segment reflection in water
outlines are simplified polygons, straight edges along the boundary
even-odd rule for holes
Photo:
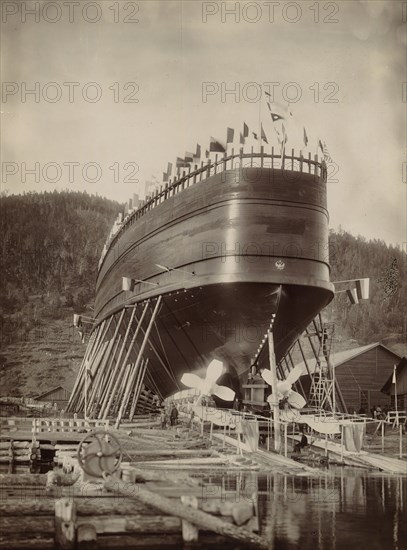
[[[277,474],[261,475],[254,473],[212,478],[209,482],[222,483],[222,488],[225,492],[225,498],[251,499],[257,494],[260,532],[270,542],[272,547],[277,550],[295,549],[308,550],[348,550],[353,548],[371,550],[401,550],[407,547],[407,505],[406,501],[407,487],[407,477],[402,477],[370,474],[361,470],[341,468],[334,470],[330,470],[318,477],[296,476]]]
[[[331,468],[317,477],[302,475],[293,476],[278,473],[263,475],[251,472],[223,475],[219,472],[202,476],[209,485],[205,487],[203,496],[252,502],[258,514],[260,534],[267,539],[274,550],[404,550],[407,546],[407,477],[370,474],[363,470],[347,468]],[[3,465],[3,473],[7,472],[7,466]],[[15,473],[24,473],[19,467]]]

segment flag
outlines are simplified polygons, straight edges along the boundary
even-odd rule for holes
[[[267,145],[268,143],[268,142],[265,132],[263,128],[263,126],[261,123],[261,140],[265,142]]]
[[[195,157],[196,158],[200,160],[201,158],[201,146],[198,144],[197,143]]]
[[[249,136],[249,129],[247,124],[245,123],[243,123],[243,138],[245,138]]]
[[[211,137],[210,146],[210,152],[219,152],[224,153],[226,150],[225,146],[218,140],[214,139],[216,138]]]
[[[245,141],[245,138],[242,132],[240,132],[240,144],[243,145],[244,145]]]
[[[308,145],[308,141],[309,141],[307,133],[305,127],[303,127],[303,139],[305,147]]]
[[[188,167],[188,163],[185,159],[178,157],[177,156],[176,163],[176,167],[179,168],[184,167]]]
[[[169,177],[171,176],[172,170],[172,163],[168,162],[167,169],[167,171],[163,173],[163,182],[168,181]],[[134,200],[133,201],[134,203]]]
[[[396,365],[394,365],[394,367],[392,379],[392,383],[395,384],[396,384]]]
[[[194,164],[200,164],[201,160],[201,146],[198,144],[197,143],[196,151],[193,157],[193,160]]]
[[[191,163],[193,160],[194,154],[190,152],[185,152],[185,160],[187,163]]]
[[[255,140],[258,140],[258,137],[256,133],[254,132],[252,132],[252,134]]]
[[[176,163],[177,174],[179,174],[181,168],[186,168],[190,165],[189,164],[185,159],[178,157],[177,156]]]
[[[359,299],[358,298],[356,289],[355,288],[353,289],[347,289],[346,292],[351,304],[354,305],[359,303]]]
[[[318,143],[322,153],[323,153],[324,159],[326,163],[332,163],[333,161],[330,155],[327,147],[325,142],[322,142],[319,138],[319,142]]]
[[[282,116],[276,113],[274,113],[270,111],[272,120],[274,121],[272,122],[277,122],[279,120],[284,120],[286,119]]]
[[[227,130],[227,136],[226,143],[233,143],[234,137],[234,129],[228,127]]]
[[[369,293],[370,279],[368,278],[364,278],[362,279],[356,280],[356,289],[358,297],[359,300],[364,299],[369,299]]]

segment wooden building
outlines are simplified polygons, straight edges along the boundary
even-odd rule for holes
[[[395,395],[397,391],[397,410],[407,412],[407,360],[404,356],[396,366],[396,384],[393,383],[393,372],[388,378],[381,391],[390,397],[392,410],[396,410]]]
[[[71,392],[62,386],[58,386],[36,397],[36,401],[45,402],[49,402],[52,407],[56,405],[59,410],[65,410],[68,403]]]
[[[344,401],[349,412],[357,412],[363,408],[369,414],[374,405],[391,406],[390,397],[381,391],[384,384],[392,373],[395,365],[400,362],[400,356],[379,342],[368,345],[336,353],[331,358],[335,367],[335,373]]]

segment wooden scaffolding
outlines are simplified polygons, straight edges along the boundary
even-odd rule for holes
[[[84,414],[85,418],[105,419],[109,416],[116,418],[116,426],[118,427],[122,419],[133,420],[139,400],[143,409],[149,408],[149,402],[154,394],[144,386],[144,381],[148,379],[153,390],[162,398],[158,389],[147,375],[148,359],[145,354],[151,331],[155,323],[163,298],[159,295],[154,304],[150,300],[125,307],[97,325],[91,333],[87,348],[66,410]]]

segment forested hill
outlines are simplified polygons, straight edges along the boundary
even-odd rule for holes
[[[72,314],[77,311],[92,316],[97,267],[103,245],[121,205],[103,198],[82,193],[66,192],[0,196],[1,265],[0,306],[1,351],[0,356],[1,379],[0,394],[35,395],[59,385],[72,386],[78,366],[84,353],[84,347],[76,330],[72,329]],[[331,277],[333,281],[363,277],[371,277],[371,297],[369,302],[358,305],[350,305],[345,294],[338,294],[324,315],[336,324],[337,347],[344,348],[380,341],[405,354],[406,331],[405,320],[407,302],[406,255],[401,249],[387,246],[383,241],[370,241],[341,231],[330,235]]]
[[[73,192],[52,192],[48,193],[30,193],[22,195],[0,196],[1,260],[0,269],[2,280],[0,288],[0,332],[1,343],[0,364],[1,374],[0,395],[37,395],[59,385],[71,388],[85,348],[77,332],[72,326],[73,312],[83,312],[91,317],[98,263],[105,240],[118,213],[122,208],[120,204],[97,196]]]
[[[364,277],[370,277],[370,299],[357,304],[351,305],[346,293],[337,294],[327,309],[328,318],[335,323],[338,338],[344,342],[340,347],[347,347],[349,342],[353,339],[353,345],[361,345],[381,341],[385,344],[391,345],[400,353],[405,353],[407,340],[406,325],[407,299],[407,282],[406,277],[407,259],[406,252],[400,248],[386,245],[382,240],[367,240],[362,237],[355,237],[344,231],[330,232],[330,247],[331,281],[339,281]],[[346,288],[338,285],[338,289]]]
[[[0,303],[3,314],[14,313],[18,307],[22,307],[34,295],[40,295],[56,305],[75,305],[81,308],[88,301],[93,299],[98,263],[103,245],[120,208],[120,204],[97,196],[73,192],[54,192],[6,196],[0,199],[0,229],[2,237],[1,270],[2,280]]]

